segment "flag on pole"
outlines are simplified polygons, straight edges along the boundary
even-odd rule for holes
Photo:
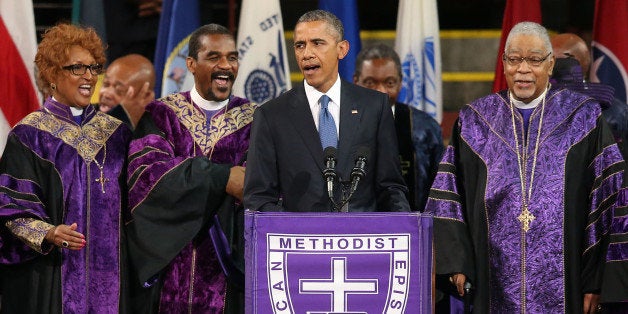
[[[234,94],[244,96],[253,102],[261,104],[276,97],[291,88],[290,73],[288,63],[281,10],[279,0],[243,0],[240,15],[237,42],[237,47],[239,55],[239,64],[238,77],[234,84]]]
[[[21,120],[24,116],[40,107],[41,99],[36,87],[34,58],[36,53],[37,45],[32,0],[21,0],[19,1],[0,1],[0,107],[0,156],[4,150],[8,134],[12,126]]]
[[[361,48],[360,30],[357,6],[356,0],[319,0],[319,9],[328,11],[334,14],[342,21],[344,29],[344,37],[349,43],[350,48],[348,54],[339,63],[339,73],[341,78],[352,83],[355,68],[355,64],[357,56]]]
[[[502,30],[500,44],[497,56],[495,71],[495,76],[493,84],[493,92],[497,92],[501,90],[507,89],[507,83],[505,79],[502,57],[505,47],[505,43],[508,35],[513,26],[519,22],[528,21],[539,23],[541,23],[541,13],[540,0],[507,0],[503,17]]]
[[[188,47],[189,35],[200,26],[200,17],[198,0],[164,0],[162,4],[162,12],[160,17],[158,34],[157,38],[154,63],[156,74],[155,94],[157,98],[173,93],[191,89],[194,84],[193,75],[187,71],[186,59],[188,52]]]
[[[429,114],[440,123],[442,119],[442,71],[440,47],[439,25],[436,0],[400,0],[398,10],[395,49],[399,55],[402,63],[402,87],[398,97],[398,101],[420,109]]]
[[[597,0],[595,8],[594,23],[592,46],[593,61],[590,71],[590,80],[593,82],[600,82],[614,87],[615,91],[615,97],[626,103],[628,102],[628,36],[625,35],[628,31],[628,1],[624,0]]]

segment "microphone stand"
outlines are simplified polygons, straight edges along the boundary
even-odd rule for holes
[[[347,196],[347,186],[348,186],[353,182],[349,181],[345,180],[346,181],[340,181],[340,183],[342,187],[342,195],[341,202],[337,203],[334,207],[335,211],[340,212],[347,212],[347,210],[343,210],[343,208],[348,202],[352,196],[354,191],[350,191],[350,192]]]
[[[369,153],[368,148],[364,147],[359,147],[355,161],[355,165],[351,171],[350,176],[350,181],[338,180],[342,187],[342,195],[340,203],[336,203],[334,199],[333,186],[334,181],[338,178],[335,168],[336,166],[336,149],[331,146],[324,149],[325,159],[325,168],[323,171],[323,175],[327,183],[327,188],[328,196],[332,204],[335,211],[342,212],[346,212],[349,210],[347,209],[342,210],[349,201],[357,189],[360,180],[364,178],[366,174],[365,170],[366,166],[367,157]],[[348,184],[349,186],[349,194],[346,193]]]
[[[345,212],[349,210],[342,210],[345,205],[351,198],[357,189],[360,180],[364,178],[366,174],[365,170],[368,152],[368,149],[361,147],[358,152],[358,156],[355,161],[355,167],[351,170],[350,179],[352,180],[343,182],[343,198],[342,202],[341,202],[336,210]],[[346,193],[346,186],[350,184],[348,196]]]

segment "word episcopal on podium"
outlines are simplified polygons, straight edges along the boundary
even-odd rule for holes
[[[245,216],[246,263],[246,313],[298,313],[317,314],[348,313],[432,313],[431,273],[432,265],[432,217],[416,213],[280,213],[256,212],[246,211]]]

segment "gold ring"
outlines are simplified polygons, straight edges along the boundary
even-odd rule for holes
[[[62,247],[66,248],[69,247],[69,243],[66,241],[62,241]]]

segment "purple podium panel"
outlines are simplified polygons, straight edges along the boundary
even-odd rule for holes
[[[273,314],[293,313],[318,314],[347,313],[432,313],[432,217],[418,213],[312,213],[256,212],[246,211],[245,216],[246,265],[246,313]]]

